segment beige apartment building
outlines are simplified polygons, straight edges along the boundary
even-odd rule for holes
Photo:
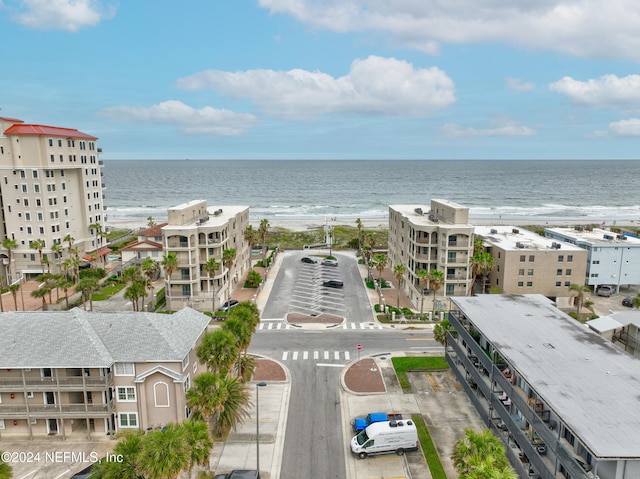
[[[429,207],[418,205],[390,205],[389,210],[389,256],[391,269],[398,264],[404,265],[406,270],[404,285],[405,292],[414,305],[419,309],[422,298],[423,289],[416,274],[419,270],[439,270],[443,272],[445,281],[436,296],[463,296],[467,294],[472,279],[469,264],[473,251],[474,227],[468,223],[469,208],[446,200],[432,200]],[[424,299],[425,308],[430,307],[432,295],[428,294]]]
[[[102,239],[92,224],[104,225],[103,183],[102,162],[97,158],[101,150],[96,144],[97,138],[75,129],[29,124],[17,119],[0,117],[0,238],[11,238],[17,242],[17,247],[10,252],[11,262],[9,266],[9,252],[0,245],[0,255],[2,259],[2,276],[14,281],[21,276],[40,274],[48,269],[41,264],[39,251],[31,248],[32,241],[40,240],[44,241],[43,257],[52,263],[56,260],[51,249],[54,244],[66,244],[64,238],[69,234],[81,256],[91,253],[98,255],[108,252],[106,248],[101,248]]]
[[[125,430],[158,428],[170,422],[180,422],[189,416],[185,396],[194,376],[204,368],[198,361],[196,352],[211,318],[188,307],[171,315],[133,312],[94,313],[77,308],[65,312],[10,312],[0,315],[0,403],[0,440],[44,438],[48,436],[102,439]]]
[[[168,302],[173,310],[188,306],[202,311],[211,310],[214,294],[216,307],[220,306],[226,299],[229,293],[229,287],[234,288],[243,277],[250,267],[250,250],[243,234],[249,224],[249,206],[233,206],[207,207],[206,200],[195,200],[168,210],[168,224],[161,229],[164,256],[173,253],[177,256],[177,267],[167,279]],[[233,264],[230,268],[221,263],[224,251],[234,249],[237,255]],[[205,265],[211,257],[222,265],[216,273],[210,275],[205,269]]]
[[[494,258],[495,266],[488,276],[484,288],[495,287],[507,294],[541,294],[549,298],[558,299],[564,298],[568,300],[573,297],[569,290],[569,285],[573,283],[581,285],[585,285],[587,265],[587,251],[577,246],[543,237],[534,232],[519,227],[505,226],[483,226],[474,228],[476,236],[482,239],[486,250]]]

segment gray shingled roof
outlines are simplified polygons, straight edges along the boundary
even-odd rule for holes
[[[624,352],[602,337],[556,308],[554,304],[542,295],[482,295],[475,297],[451,297],[452,301],[538,393],[544,401],[575,433],[595,456],[602,458],[640,458],[640,410],[637,406],[640,388],[640,361]]]
[[[54,368],[109,367],[115,362],[181,361],[208,325],[209,317],[192,309],[186,308],[172,315],[148,313],[120,312],[94,313],[76,309],[64,312],[9,312],[0,314],[0,368],[33,368],[50,367]]]

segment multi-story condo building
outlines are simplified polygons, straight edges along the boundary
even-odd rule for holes
[[[573,228],[545,228],[545,235],[550,238],[578,246],[586,250],[588,254],[587,272],[587,284],[596,288],[600,285],[614,285],[618,293],[621,285],[640,285],[640,238],[628,235],[615,233],[606,229],[577,226]]]
[[[9,312],[0,316],[0,439],[36,438],[56,435],[62,438],[75,437],[101,439],[123,430],[156,428],[171,422],[179,422],[188,417],[185,394],[193,377],[204,370],[195,353],[210,320],[205,314],[186,308],[171,315],[133,312],[89,313],[76,308],[65,312]]]
[[[482,239],[486,250],[494,259],[494,267],[488,275],[488,280],[484,286],[488,287],[492,286],[500,289],[507,294],[541,294],[550,298],[572,298],[569,287],[572,283],[581,285],[585,284],[587,261],[587,252],[580,247],[543,237],[534,232],[517,227],[503,226],[476,226],[475,231],[476,236]]]
[[[416,273],[421,270],[429,271],[436,269],[443,272],[445,281],[438,294],[447,296],[458,295],[466,295],[471,285],[471,276],[469,262],[473,254],[473,245],[474,227],[468,223],[469,208],[444,200],[431,200],[430,208],[419,205],[390,205],[389,210],[389,257],[391,267],[400,264],[406,268],[404,287],[409,299],[418,307],[424,292]]]
[[[0,245],[0,255],[3,259],[3,278],[8,276],[11,281],[22,275],[39,274],[47,270],[40,260],[40,251],[44,260],[52,262],[57,259],[51,249],[54,244],[66,244],[64,237],[73,238],[73,243],[81,256],[92,252],[96,257],[108,250],[101,247],[102,238],[98,233],[103,228],[104,221],[102,161],[97,158],[101,150],[96,145],[96,137],[74,129],[30,124],[25,124],[22,120],[0,117],[0,239],[9,238],[16,241],[17,247],[10,251]],[[30,247],[35,242],[43,247],[39,251]]]
[[[594,332],[580,324],[558,309],[551,300],[541,295],[482,295],[473,297],[453,297],[449,320],[454,330],[448,337],[446,359],[486,425],[505,443],[507,455],[520,478],[565,479],[634,479],[640,477],[640,411],[637,406],[640,380],[640,362]]]
[[[167,279],[167,298],[171,309],[177,309],[187,305],[200,310],[211,310],[213,302],[212,296],[216,295],[215,304],[219,306],[225,299],[250,267],[250,251],[244,233],[249,223],[249,206],[225,206],[208,208],[206,200],[195,200],[168,210],[168,224],[162,228],[163,246],[164,256],[173,253],[177,256],[177,267]],[[223,255],[226,250],[235,250],[235,258],[231,267],[223,264]],[[213,257],[221,266],[216,273],[206,272],[205,265]]]

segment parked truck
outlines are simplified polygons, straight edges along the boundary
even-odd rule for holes
[[[368,426],[373,423],[377,422],[388,421],[389,419],[387,414],[383,412],[373,412],[364,417],[359,417],[354,420],[353,424],[353,429],[356,434],[363,430]]]
[[[394,452],[399,455],[403,455],[405,451],[418,449],[418,438],[416,426],[411,420],[391,420],[393,421],[376,422],[369,425],[362,431],[352,438],[350,446],[353,453],[358,455],[362,460],[369,455],[388,453]]]

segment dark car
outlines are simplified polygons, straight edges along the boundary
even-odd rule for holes
[[[322,286],[326,287],[337,288],[343,288],[344,285],[343,281],[339,280],[330,280],[322,282]]]
[[[633,302],[635,297],[633,296],[626,296],[622,301],[622,305],[628,307],[632,307],[634,306]]]
[[[90,479],[92,474],[93,464],[92,464],[72,476],[71,479]]]
[[[260,479],[259,471],[255,470],[235,470],[227,474],[223,474],[215,475],[213,479]]]
[[[218,311],[228,311],[232,309],[237,306],[239,302],[236,300],[230,300],[230,301],[223,303],[218,309]]]
[[[313,264],[317,264],[318,262],[319,261],[315,258],[306,256],[301,259],[301,261],[304,263]]]
[[[324,266],[330,266],[337,267],[338,265],[338,261],[333,259],[325,259],[320,263]]]

